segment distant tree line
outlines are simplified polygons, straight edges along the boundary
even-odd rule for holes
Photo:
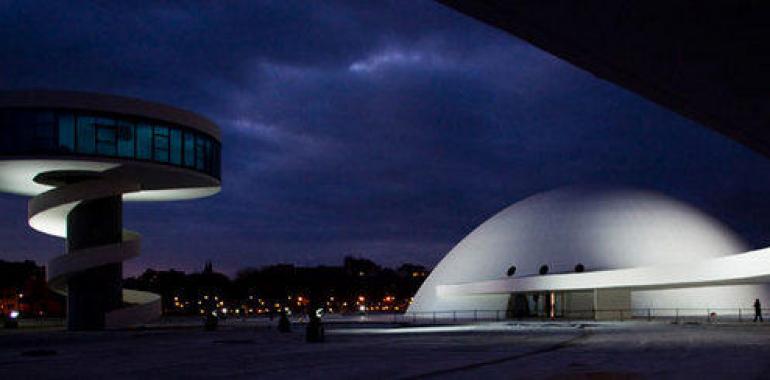
[[[123,282],[126,288],[151,291],[162,295],[164,313],[169,314],[201,314],[216,310],[227,315],[237,314],[244,315],[263,313],[273,313],[279,310],[303,311],[323,307],[332,312],[371,311],[403,311],[429,272],[424,266],[406,263],[396,268],[385,268],[367,259],[345,257],[342,266],[326,266],[302,267],[289,264],[280,264],[240,270],[233,279],[213,270],[211,263],[207,263],[201,272],[188,274],[176,270],[160,271],[149,269],[139,276],[128,278]]]
[[[222,315],[247,315],[269,313],[285,310],[301,312],[322,307],[331,312],[390,311],[404,311],[429,272],[424,266],[406,263],[394,268],[383,267],[367,259],[346,257],[341,266],[325,266],[305,267],[288,264],[279,264],[240,270],[233,279],[216,271],[208,261],[202,271],[188,274],[182,271],[172,270],[161,271],[150,269],[138,276],[125,278],[124,288],[150,291],[161,295],[164,313],[170,315],[198,315],[214,311]],[[32,261],[10,262],[0,260],[0,314],[6,314],[12,310],[19,309],[26,315],[48,316],[64,316],[64,298],[50,291],[45,281],[45,268]]]

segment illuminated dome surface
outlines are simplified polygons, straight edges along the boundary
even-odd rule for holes
[[[418,292],[409,312],[464,310],[506,310],[509,296],[501,294],[466,296],[437,295],[436,287],[440,285],[469,283],[508,278],[508,273],[515,267],[512,277],[537,276],[542,266],[548,265],[548,274],[574,272],[577,265],[582,264],[586,272],[694,262],[744,252],[748,248],[736,235],[716,220],[692,207],[657,193],[625,188],[591,187],[573,187],[546,192],[532,196],[510,206],[483,223],[455,246],[436,267]],[[700,314],[706,308],[750,308],[755,298],[765,299],[769,293],[766,285],[731,285],[681,289],[632,291],[632,308],[698,308]]]

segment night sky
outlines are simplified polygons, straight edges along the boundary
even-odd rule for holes
[[[692,204],[726,223],[756,248],[770,243],[770,160],[714,132],[572,66],[505,33],[429,1],[360,2],[266,1],[136,4],[24,1],[0,1],[0,89],[48,88],[104,92],[143,98],[185,108],[205,115],[221,126],[223,139],[223,191],[213,198],[186,202],[126,204],[125,226],[143,234],[143,256],[125,264],[129,275],[148,267],[199,270],[209,258],[217,269],[233,274],[238,268],[283,262],[302,265],[339,264],[345,255],[363,256],[389,266],[407,261],[432,266],[469,231],[502,208],[534,193],[566,185],[597,183],[629,185],[657,190]],[[63,252],[63,241],[31,230],[26,224],[26,198],[0,194],[0,258],[8,260],[35,259],[41,263]]]

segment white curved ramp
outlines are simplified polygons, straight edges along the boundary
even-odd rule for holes
[[[107,197],[140,191],[141,187],[133,182],[107,177],[103,177],[54,188],[29,200],[28,219],[30,226],[41,232],[67,239],[66,219],[69,213],[82,201]],[[47,275],[50,288],[61,294],[67,295],[67,283],[70,277],[85,270],[109,264],[117,264],[140,255],[140,238],[139,233],[123,229],[122,241],[118,243],[75,250],[54,258],[49,262]],[[161,296],[148,292],[124,289],[122,295],[125,307],[106,313],[105,328],[120,328],[147,323],[161,317]]]

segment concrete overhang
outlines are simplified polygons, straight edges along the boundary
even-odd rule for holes
[[[770,68],[770,2],[742,0],[709,2],[664,2],[637,0],[612,1],[470,0],[438,0],[443,4],[524,40],[601,78],[626,88],[725,135],[765,155],[770,155]]]
[[[436,287],[438,296],[466,296],[490,294],[501,294],[554,291],[568,291],[622,288],[634,290],[647,290],[766,283],[770,281],[770,247],[745,253],[693,262],[634,268],[596,271],[579,273],[568,273],[499,279],[469,283],[440,285]]]

